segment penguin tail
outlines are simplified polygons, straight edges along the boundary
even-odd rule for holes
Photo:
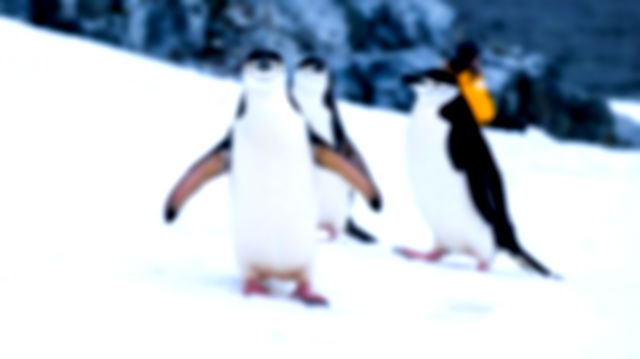
[[[376,243],[377,239],[372,234],[365,230],[363,228],[356,224],[353,218],[349,218],[347,222],[345,230],[347,234],[359,241],[365,243],[370,243],[368,244]]]
[[[561,277],[553,272],[547,267],[522,248],[518,248],[517,250],[511,250],[511,253],[517,261],[519,261],[524,267],[533,271],[539,274],[544,277],[555,279],[559,280]]]
[[[556,279],[560,279],[560,276],[554,273],[538,260],[529,253],[518,243],[512,226],[507,222],[500,226],[499,227],[497,235],[498,241],[498,246],[509,252],[522,266],[535,272],[544,277]]]

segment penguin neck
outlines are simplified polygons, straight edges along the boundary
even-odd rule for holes
[[[445,99],[432,96],[421,96],[416,102],[414,106],[411,127],[415,129],[416,132],[426,131],[431,133],[435,130],[439,131],[443,131],[449,128],[449,123],[443,119],[440,112],[443,107],[450,103],[450,99]]]
[[[437,113],[441,108],[448,103],[439,98],[430,96],[421,96],[418,97],[414,106],[414,113],[429,115],[428,117],[430,117]],[[424,117],[423,115],[419,117]]]
[[[248,108],[251,112],[251,109],[275,108],[287,106],[291,108],[291,106],[286,90],[278,90],[275,89],[267,91],[256,91],[247,95],[246,99]]]
[[[313,95],[301,93],[296,93],[296,99],[298,102],[306,120],[319,135],[325,140],[332,144],[333,144],[332,119],[331,112],[324,102],[324,94],[315,94]]]

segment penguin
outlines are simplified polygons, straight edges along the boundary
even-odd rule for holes
[[[500,171],[490,149],[457,85],[455,77],[448,71],[433,69],[418,74],[406,76],[403,81],[412,88],[416,97],[411,113],[407,141],[409,178],[419,207],[425,219],[433,230],[436,245],[432,251],[422,252],[404,247],[395,248],[398,253],[408,258],[436,261],[448,253],[457,252],[469,254],[478,260],[477,268],[481,271],[487,271],[494,256],[498,250],[504,250],[524,266],[544,276],[557,276],[525,250],[518,241],[507,207]]]
[[[333,81],[331,73],[324,60],[315,56],[309,56],[300,61],[295,70],[292,90],[294,97],[299,105],[304,116],[313,128],[332,148],[350,161],[366,174],[370,173],[361,155],[347,134],[338,111],[333,91]],[[326,231],[331,239],[335,239],[340,232],[344,232],[350,236],[364,243],[375,243],[376,239],[371,233],[357,225],[350,215],[350,211],[354,197],[351,188],[340,178],[334,173],[319,167],[316,171],[319,195],[319,227]]]
[[[327,298],[312,290],[310,281],[316,241],[317,195],[314,186],[313,170],[315,166],[321,166],[340,174],[344,180],[359,190],[373,209],[380,210],[383,201],[375,185],[352,164],[335,151],[310,128],[298,111],[287,88],[286,68],[280,55],[272,50],[254,50],[241,65],[241,79],[243,90],[236,117],[225,137],[187,171],[172,190],[167,200],[164,213],[167,222],[174,221],[185,202],[207,181],[225,173],[230,174],[232,232],[237,260],[244,279],[244,295],[270,295],[266,281],[272,279],[296,282],[294,297],[310,305],[328,305]]]

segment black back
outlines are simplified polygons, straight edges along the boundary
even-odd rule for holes
[[[476,123],[469,107],[461,95],[442,108],[440,112],[443,118],[451,124],[451,130],[448,140],[448,150],[453,166],[464,174],[476,208],[480,214],[493,228],[496,245],[522,260],[534,270],[545,276],[551,275],[550,271],[521,247],[517,239],[506,204],[501,175],[489,147]]]

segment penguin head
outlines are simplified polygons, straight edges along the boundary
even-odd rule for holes
[[[254,90],[266,90],[280,88],[286,85],[286,68],[282,58],[277,52],[271,50],[259,49],[251,52],[242,65],[241,75],[243,84],[249,91]]]
[[[466,41],[460,44],[459,44],[454,55],[449,62],[449,66],[454,73],[459,73],[465,70],[470,69],[476,70],[479,61],[480,55],[480,49],[476,43],[472,41]]]
[[[318,57],[314,56],[310,56],[303,59],[297,66],[295,70],[294,89],[295,92],[311,95],[321,96],[325,94],[330,85],[331,77],[330,71],[325,61]]]
[[[439,69],[431,69],[416,74],[408,75],[403,77],[403,82],[413,90],[418,99],[424,98],[443,103],[452,101],[455,97],[459,95],[459,88],[455,76],[447,71]]]

